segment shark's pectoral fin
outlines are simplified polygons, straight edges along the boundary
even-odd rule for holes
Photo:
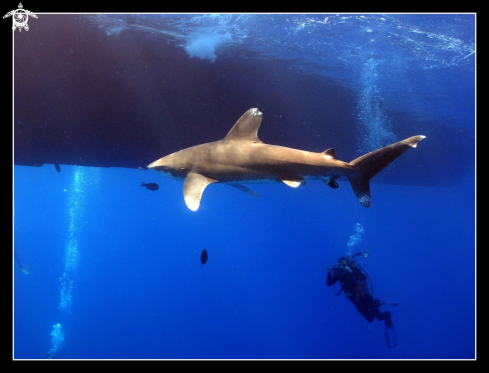
[[[229,185],[233,187],[244,192],[249,195],[253,196],[254,197],[259,197],[258,193],[255,192],[249,188],[241,184],[230,183],[227,185]]]
[[[185,203],[190,210],[195,211],[199,208],[203,192],[206,187],[210,184],[219,181],[217,180],[211,179],[199,174],[190,172],[184,182],[183,191]]]
[[[304,181],[303,179],[298,179],[294,180],[282,180],[284,183],[291,187],[293,187],[295,188],[301,185],[305,182]]]

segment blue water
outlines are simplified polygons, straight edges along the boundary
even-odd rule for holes
[[[331,189],[319,181],[308,181],[305,187],[291,188],[283,184],[252,185],[260,197],[256,199],[226,185],[212,184],[205,191],[199,211],[191,212],[184,203],[181,184],[153,172],[122,168],[100,168],[63,165],[59,174],[51,163],[40,167],[14,166],[14,247],[27,276],[12,258],[14,291],[13,358],[18,359],[44,359],[50,356],[62,359],[475,359],[475,163],[465,175],[453,174],[454,186],[430,187],[371,183],[372,205],[367,209],[358,202],[347,180],[339,179],[339,189]],[[332,78],[359,91],[357,135],[359,155],[399,139],[392,129],[387,108],[403,111],[475,134],[475,15],[276,15],[120,15],[86,16],[87,27],[106,29],[106,38],[117,38],[137,23],[153,30],[139,28],[156,46],[164,32],[191,58],[212,62],[236,54],[236,47],[259,54],[255,58],[291,60],[291,68],[318,79]],[[392,311],[397,335],[397,347],[386,347],[382,321],[367,322],[345,296],[326,286],[326,268],[347,252],[368,251],[370,257],[357,260],[372,278],[375,298],[401,304],[381,308]],[[435,133],[401,156],[407,158],[436,146],[444,146]],[[140,187],[142,181],[159,183],[157,192]],[[210,258],[201,267],[200,254],[205,248]],[[465,155],[475,160],[475,144]],[[458,157],[442,147],[448,157]],[[331,138],[326,127],[320,133]]]

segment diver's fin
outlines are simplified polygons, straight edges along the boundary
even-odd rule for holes
[[[386,314],[388,315],[385,315],[384,324],[384,335],[386,339],[387,346],[390,347],[395,347],[397,342],[396,339],[396,333],[392,320],[392,313],[388,311],[387,311],[382,314]]]
[[[259,197],[258,193],[255,192],[249,188],[241,184],[233,183],[229,183],[227,184],[245,193],[254,197]]]
[[[211,179],[199,174],[190,172],[184,182],[183,190],[184,198],[186,204],[190,210],[195,211],[199,208],[201,199],[203,192],[207,185],[217,182],[218,180]]]
[[[386,340],[387,346],[392,348],[396,346],[397,343],[396,338],[396,332],[393,324],[392,323],[389,327],[385,325],[384,326],[384,333]]]

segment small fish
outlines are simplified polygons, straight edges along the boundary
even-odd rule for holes
[[[60,165],[57,163],[55,163],[55,168],[57,172],[60,172]]]
[[[147,189],[151,190],[155,191],[153,190],[158,190],[159,188],[158,184],[154,183],[149,183],[145,184],[143,181],[141,186],[145,186]]]
[[[204,249],[201,254],[201,266],[205,264],[206,263],[208,259],[208,255],[206,249]]]

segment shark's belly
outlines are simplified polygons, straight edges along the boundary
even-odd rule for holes
[[[335,174],[337,167],[328,166],[327,160],[319,153],[306,152],[294,149],[271,146],[262,146],[257,149],[243,149],[239,152],[235,152],[229,153],[224,156],[216,157],[209,162],[202,162],[198,168],[193,171],[212,179],[227,183],[233,182],[238,183],[260,183],[279,182],[287,180],[324,179]]]
[[[207,144],[203,151],[193,153],[188,162],[192,164],[191,171],[222,183],[265,183],[287,181],[297,181],[309,179],[319,179],[326,180],[344,175],[349,166],[344,162],[335,159],[323,153],[318,153],[260,143],[244,143],[228,141],[229,142],[218,142]],[[200,150],[197,146],[195,149]]]

